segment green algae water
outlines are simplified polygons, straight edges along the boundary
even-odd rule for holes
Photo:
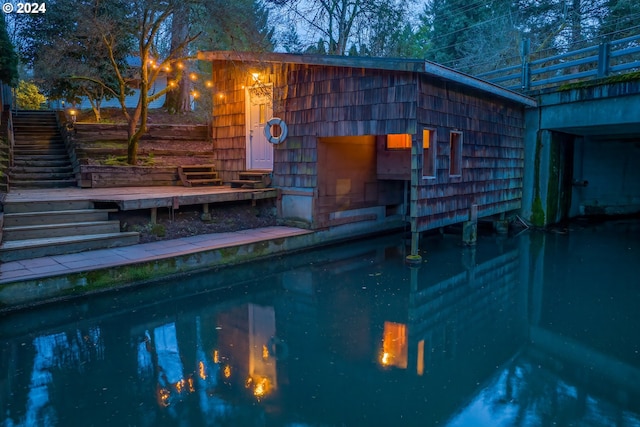
[[[640,426],[640,221],[618,221],[595,225],[573,224],[567,232],[526,232],[514,237],[482,235],[476,247],[463,247],[458,235],[429,236],[422,241],[423,265],[413,269],[404,264],[408,242],[398,234],[152,284],[146,287],[66,302],[5,316],[0,323],[0,426],[12,426],[584,426]]]

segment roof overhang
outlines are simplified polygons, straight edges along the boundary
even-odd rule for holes
[[[534,99],[513,91],[477,78],[426,60],[415,59],[360,57],[329,55],[280,53],[270,52],[262,53],[227,51],[209,51],[205,52],[198,52],[197,58],[200,60],[211,61],[253,62],[262,63],[288,63],[312,65],[374,69],[424,74],[460,84],[530,107],[536,107],[537,103]]]

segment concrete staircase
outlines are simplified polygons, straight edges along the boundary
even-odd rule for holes
[[[95,209],[91,201],[66,201],[52,202],[9,202],[4,205],[4,220],[0,250],[0,261],[5,262],[78,252],[88,250],[132,245],[139,243],[139,234],[134,232],[120,232],[120,222],[108,220],[109,211],[114,213],[115,209]]]
[[[13,154],[14,163],[9,172],[9,179],[10,187],[16,189],[39,188],[52,188],[76,186],[76,181],[72,165],[56,120],[56,115],[54,111],[20,111],[13,114],[14,144]]]

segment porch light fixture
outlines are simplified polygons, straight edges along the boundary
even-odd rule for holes
[[[72,123],[74,123],[75,124],[77,116],[77,111],[75,109],[71,109],[70,108],[69,113],[71,117]]]

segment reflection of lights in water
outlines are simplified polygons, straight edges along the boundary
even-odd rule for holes
[[[405,324],[392,322],[384,322],[384,327],[382,345],[380,356],[380,364],[386,367],[391,366],[404,369],[407,369],[408,349],[407,329]]]
[[[220,363],[219,356],[219,352],[218,350],[214,350],[213,355],[213,362],[217,364]]]
[[[389,353],[385,352],[383,352],[381,358],[381,364],[386,366],[389,365],[390,361],[390,357]]]
[[[271,392],[272,387],[270,382],[268,378],[264,377],[258,377],[254,380],[252,377],[248,377],[245,383],[245,387],[248,389],[251,388],[254,396],[259,400],[266,395]]]
[[[198,367],[199,377],[204,380],[207,378],[205,368],[204,362],[200,361],[198,365]]]
[[[254,388],[254,395],[257,397],[261,397],[265,395],[269,390],[269,384],[267,379],[263,378],[257,383],[256,384]]]
[[[229,365],[225,365],[224,369],[223,370],[223,374],[225,378],[229,378],[231,375],[231,367]]]
[[[176,382],[174,386],[178,394],[183,394],[183,392],[192,393],[196,392],[194,379],[191,375],[188,379],[182,379]],[[157,397],[159,405],[167,408],[170,404],[171,391],[168,389],[163,387],[157,389]]]
[[[262,348],[262,358],[266,360],[267,359],[269,358],[269,350],[267,346],[265,345],[263,345]]]
[[[162,388],[158,390],[158,401],[160,405],[165,407],[169,406],[170,402],[169,403],[170,392],[167,388]]]

